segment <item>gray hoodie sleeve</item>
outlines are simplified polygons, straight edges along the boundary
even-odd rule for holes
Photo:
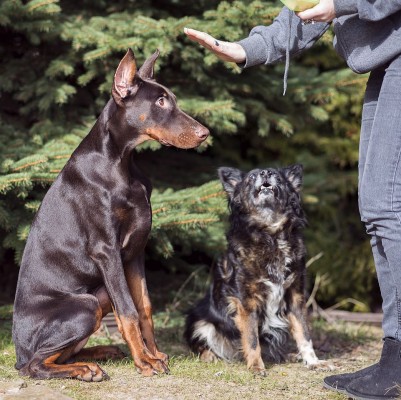
[[[401,0],[334,0],[334,4],[336,17],[353,14],[358,14],[360,19],[370,21],[379,21],[401,10]]]
[[[329,23],[319,23],[302,25],[300,19],[285,6],[270,26],[257,26],[251,30],[249,37],[237,42],[244,48],[246,55],[246,63],[241,65],[242,69],[256,65],[277,63],[285,60],[287,51],[289,51],[290,58],[311,47],[323,34],[329,27]],[[390,2],[395,0],[386,0]]]

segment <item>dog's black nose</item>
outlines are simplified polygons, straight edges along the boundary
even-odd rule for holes
[[[272,176],[272,172],[269,170],[262,170],[260,173],[261,176],[264,177],[270,177]]]
[[[209,130],[205,127],[202,126],[202,127],[196,129],[195,132],[198,137],[203,140],[205,140],[209,135]]]

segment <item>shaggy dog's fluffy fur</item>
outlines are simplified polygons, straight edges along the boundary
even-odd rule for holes
[[[231,210],[227,252],[214,269],[211,286],[205,296],[187,315],[185,336],[191,349],[207,362],[217,358],[228,360],[243,358],[250,369],[263,375],[265,370],[262,354],[277,362],[282,361],[285,355],[284,347],[289,332],[294,338],[303,361],[312,368],[321,363],[315,354],[307,325],[304,294],[305,278],[305,249],[302,231],[307,222],[301,205],[300,193],[302,182],[302,165],[294,165],[284,168],[257,169],[244,173],[237,169],[223,167],[219,169],[219,177],[228,196],[229,206]]]

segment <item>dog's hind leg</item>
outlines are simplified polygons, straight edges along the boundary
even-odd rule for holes
[[[73,361],[92,360],[96,361],[117,360],[121,360],[127,356],[118,346],[108,345],[99,345],[101,346],[96,346],[88,348],[84,348],[72,357]]]
[[[107,378],[107,374],[95,363],[78,362],[72,363],[67,362],[75,355],[79,353],[91,334],[99,328],[102,317],[102,309],[97,298],[89,293],[67,297],[57,303],[52,303],[52,317],[40,332],[40,341],[36,344],[38,349],[28,362],[21,369],[21,373],[35,379],[66,378],[74,378],[86,381],[100,381]]]
[[[71,358],[74,362],[84,360],[104,361],[107,360],[117,360],[125,358],[126,354],[117,346],[109,345],[104,345],[96,346],[88,348],[83,348],[90,337],[85,339],[74,348],[72,357]],[[97,297],[102,311],[102,318],[109,313],[112,312],[111,302],[106,289],[103,285],[95,290],[93,294]],[[101,325],[98,322],[97,325]]]
[[[70,378],[73,378],[89,382],[92,381],[98,382],[108,378],[107,374],[95,363],[79,362],[68,364],[58,364],[58,359],[63,356],[62,351],[43,358],[37,355],[30,362],[28,366],[24,367],[21,371],[22,374],[27,375],[34,379]]]

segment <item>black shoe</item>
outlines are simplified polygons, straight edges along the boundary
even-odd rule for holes
[[[345,393],[353,399],[364,400],[398,399],[401,394],[401,342],[391,338],[385,338],[381,358],[376,368],[366,375],[351,381],[346,387]]]
[[[361,370],[359,370],[353,373],[348,373],[336,375],[332,375],[324,378],[323,382],[323,386],[328,389],[337,391],[345,394],[345,387],[354,380],[369,374],[378,366],[378,363]]]

